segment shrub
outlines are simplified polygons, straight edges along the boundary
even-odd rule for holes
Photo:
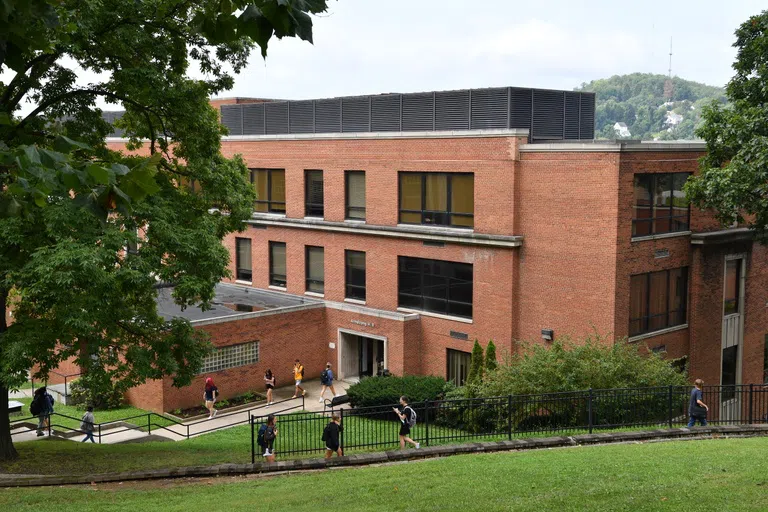
[[[407,375],[402,377],[391,376],[385,377],[372,377],[364,378],[358,383],[351,386],[347,391],[352,407],[395,406],[399,401],[400,396],[406,395],[412,403],[442,399],[453,386],[440,377]]]
[[[91,405],[98,410],[106,410],[120,408],[124,402],[124,393],[119,387],[115,386],[110,377],[105,373],[94,371],[86,374],[71,384],[70,391],[70,398],[73,404],[77,406],[81,409],[85,409],[86,405]]]
[[[497,368],[498,364],[496,358],[496,348],[493,340],[490,340],[486,348],[485,361],[485,369],[486,375],[492,372]]]
[[[470,367],[465,384],[470,387],[478,385],[483,381],[483,371],[484,363],[483,350],[476,338],[471,355]]]
[[[676,369],[670,361],[662,359],[659,355],[640,350],[640,346],[628,343],[623,338],[612,344],[602,337],[595,335],[576,341],[566,337],[557,339],[550,348],[540,345],[522,345],[518,354],[509,358],[484,380],[479,389],[480,396],[496,396],[514,394],[531,394],[583,390],[590,388],[599,389],[677,385],[682,386],[687,384],[686,375]]]

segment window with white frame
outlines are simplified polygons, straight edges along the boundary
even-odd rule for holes
[[[235,367],[257,363],[259,360],[259,342],[256,341],[234,345],[214,348],[210,354],[205,358],[202,368],[199,373],[206,373],[215,372]]]

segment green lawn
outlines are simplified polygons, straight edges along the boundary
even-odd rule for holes
[[[297,512],[322,508],[337,511],[399,510],[472,511],[514,510],[663,511],[691,510],[714,511],[763,511],[768,509],[768,462],[760,454],[768,453],[768,438],[751,438],[599,446],[564,449],[460,456],[384,466],[325,471],[264,478],[236,478],[81,486],[60,488],[14,489],[0,491],[0,504],[16,512],[45,510],[72,511],[160,510],[167,511],[268,510]]]

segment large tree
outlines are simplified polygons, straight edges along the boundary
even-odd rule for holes
[[[707,142],[707,153],[701,163],[702,174],[689,180],[686,187],[686,193],[693,203],[701,207],[714,209],[721,221],[728,226],[735,221],[744,222],[754,228],[760,239],[766,240],[768,224],[768,10],[750,18],[736,30],[737,57],[733,67],[736,73],[727,86],[726,92],[730,103],[727,107],[715,102],[704,110],[704,123],[696,132]]]
[[[264,57],[271,37],[297,37],[312,42],[312,15],[326,10],[326,0],[3,0],[0,4],[0,72],[10,79],[0,83],[0,305],[0,460],[16,457],[10,434],[7,407],[8,390],[22,382],[28,369],[35,367],[43,377],[65,359],[73,357],[88,371],[108,372],[111,378],[133,385],[169,374],[177,387],[190,383],[208,348],[208,341],[183,320],[164,321],[155,310],[157,282],[173,282],[175,300],[183,306],[212,301],[216,282],[228,275],[229,254],[220,242],[225,235],[239,229],[250,214],[254,196],[242,159],[224,159],[220,152],[221,125],[208,97],[228,89],[257,46]],[[113,128],[104,122],[96,100],[118,104],[126,113],[116,122],[140,157],[109,150],[104,140]],[[93,73],[93,83],[79,84],[78,73]],[[198,67],[203,78],[190,78],[189,67]],[[31,102],[31,111],[22,115],[22,102]],[[5,322],[10,310],[14,321]]]

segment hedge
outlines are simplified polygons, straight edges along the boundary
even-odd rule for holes
[[[407,375],[402,377],[393,376],[364,378],[358,383],[351,386],[347,391],[352,407],[396,406],[399,402],[399,398],[404,395],[408,397],[411,403],[416,403],[441,399],[445,396],[446,392],[452,389],[452,385],[440,377]]]

